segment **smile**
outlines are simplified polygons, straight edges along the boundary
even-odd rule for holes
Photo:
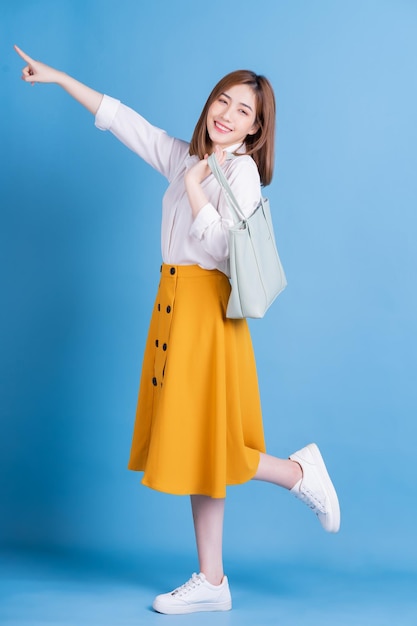
[[[214,123],[215,127],[219,132],[226,133],[231,132],[231,129],[223,125],[219,122],[215,121]]]

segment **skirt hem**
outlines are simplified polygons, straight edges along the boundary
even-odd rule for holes
[[[141,484],[149,488],[162,493],[166,493],[167,495],[182,496],[200,495],[210,497],[216,499],[221,499],[226,497],[226,488],[232,486],[236,486],[244,484],[251,481],[254,477],[258,469],[261,451],[258,451],[259,455],[258,458],[258,462],[255,469],[251,471],[249,476],[242,480],[226,481],[224,490],[215,491],[214,493],[208,493],[209,490],[182,490],[178,489],[174,490],[168,490],[163,487],[147,481],[145,476],[141,479]],[[139,469],[127,466],[129,471],[144,472],[144,469]]]

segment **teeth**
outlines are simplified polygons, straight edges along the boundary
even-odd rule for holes
[[[230,131],[230,129],[217,122],[215,122],[216,126],[220,129],[224,131]]]

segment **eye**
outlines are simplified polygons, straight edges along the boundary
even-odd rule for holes
[[[224,104],[228,104],[227,103],[226,99],[220,97],[219,99],[219,103],[220,102]]]
[[[246,116],[248,115],[248,112],[244,109],[239,109],[239,112]]]

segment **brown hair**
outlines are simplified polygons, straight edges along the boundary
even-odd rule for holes
[[[208,97],[194,131],[190,145],[190,155],[196,155],[202,160],[205,154],[211,153],[213,149],[212,142],[207,131],[207,114],[210,106],[223,92],[238,84],[248,85],[252,88],[256,99],[256,122],[259,127],[255,134],[247,136],[245,140],[246,154],[251,155],[257,165],[262,185],[268,185],[271,181],[273,173],[274,159],[275,121],[276,110],[274,92],[268,79],[249,70],[237,70],[226,75],[217,83]]]

